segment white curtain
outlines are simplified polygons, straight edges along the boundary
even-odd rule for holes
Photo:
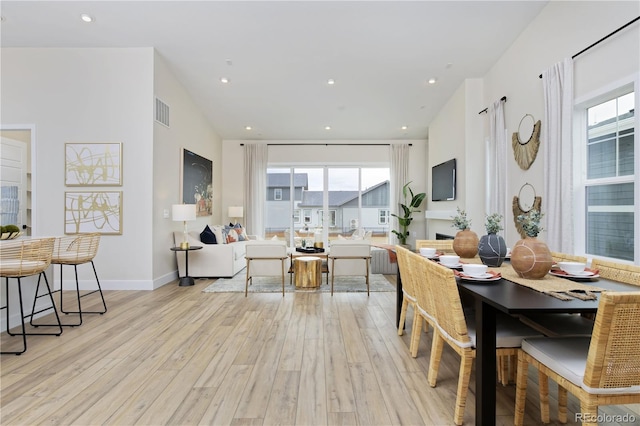
[[[264,144],[251,143],[245,144],[244,165],[245,179],[244,198],[246,227],[249,233],[255,235],[264,237],[264,223],[266,192],[266,177],[268,158],[268,146]]]
[[[408,165],[409,153],[410,148],[408,144],[390,144],[390,156],[391,160],[390,175],[391,178],[390,187],[391,212],[402,216],[403,212],[399,211],[400,205],[404,200],[402,198],[402,187],[408,182],[409,176],[409,169]],[[389,232],[389,242],[392,244],[397,244],[398,240],[394,233]],[[396,217],[390,217],[391,221],[391,229],[398,229],[398,222]]]
[[[544,176],[544,197],[542,201],[542,209],[546,219],[546,243],[552,251],[572,253],[574,232],[573,227],[572,177],[573,167],[572,115],[573,111],[573,62],[571,58],[566,58],[542,73],[542,78],[544,97],[544,119],[542,123],[541,138],[541,144],[544,148],[545,171]]]
[[[504,108],[504,102],[501,100],[493,102],[488,108],[489,128],[489,136],[488,181],[489,179],[487,214],[499,213],[503,218],[503,224],[505,223],[507,211],[506,198],[507,168],[507,143]]]

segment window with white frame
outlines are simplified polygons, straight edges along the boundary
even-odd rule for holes
[[[310,224],[311,222],[311,209],[304,209],[303,211],[303,215],[304,223],[306,224]]]
[[[336,227],[336,210],[329,210],[329,227]],[[320,226],[324,226],[324,214],[322,209],[321,209],[319,210],[318,211],[318,215],[319,219],[318,222]]]
[[[275,188],[274,191],[274,200],[280,201],[281,199],[282,201],[282,188]]]
[[[293,215],[294,223],[300,223],[301,219],[301,210],[299,209],[294,209],[293,211]]]
[[[379,209],[378,220],[378,224],[385,225],[389,223],[389,209]]]
[[[584,223],[585,227],[584,246],[587,255],[601,256],[630,261],[634,261],[636,208],[635,191],[635,107],[635,92],[629,92],[622,95],[612,96],[604,101],[586,108],[586,154],[584,190]]]

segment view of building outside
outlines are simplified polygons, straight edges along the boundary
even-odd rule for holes
[[[625,260],[634,261],[634,238],[636,234],[634,227],[634,166],[635,162],[634,141],[634,92],[627,94],[592,107],[587,110],[588,121],[587,134],[587,179],[585,191],[586,211],[586,253]]]
[[[303,168],[268,168],[267,176],[265,232],[268,239],[274,235],[301,246],[303,240],[313,241],[324,240],[324,235],[330,241],[341,236],[347,238],[353,234],[366,235],[375,241],[387,243],[389,231],[390,172],[388,168],[329,167],[307,167]],[[328,183],[325,189],[325,171]]]

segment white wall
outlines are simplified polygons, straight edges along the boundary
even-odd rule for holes
[[[177,278],[175,254],[168,249],[173,245],[172,231],[179,231],[183,229],[183,222],[173,222],[170,215],[172,204],[180,203],[181,167],[181,149],[187,149],[213,161],[213,185],[214,189],[213,204],[213,216],[198,217],[196,221],[188,223],[188,229],[201,231],[206,224],[221,223],[221,181],[222,171],[221,140],[207,121],[184,88],[177,80],[160,55],[156,51],[154,65],[154,95],[170,106],[170,128],[158,123],[154,123],[154,139],[153,162],[154,172],[153,209],[151,215],[153,222],[153,266],[154,288]],[[165,210],[169,212],[169,218],[164,217]]]
[[[509,138],[507,174],[508,205],[524,183],[531,183],[542,198],[543,213],[545,208],[545,195],[543,191],[543,180],[545,169],[543,159],[544,140],[536,160],[528,171],[521,170],[515,162],[509,139],[525,114],[532,114],[536,120],[543,118],[543,95],[541,81],[538,76],[546,69],[566,57],[570,57],[640,14],[640,2],[563,2],[551,1],[483,78],[483,105],[473,114],[474,108],[466,108],[464,96],[466,86],[459,89],[430,125],[429,141],[430,145],[429,167],[447,159],[443,151],[445,146],[449,157],[461,155],[465,148],[461,147],[462,129],[468,129],[468,120],[476,122],[471,126],[477,129],[478,121],[485,128],[484,133],[473,137],[480,141],[487,137],[486,114],[480,115],[476,113],[503,96],[507,97],[505,116]],[[639,73],[640,27],[637,23],[575,59],[575,92],[577,97],[617,80]],[[504,222],[504,235],[508,245],[512,245],[520,238],[515,228],[510,208]],[[474,217],[473,228],[479,235],[484,233],[483,221],[484,213],[475,211],[480,208],[478,203],[472,205],[467,202],[464,207]],[[429,221],[429,235],[433,237],[432,230],[445,226],[443,221]],[[459,188],[464,199],[470,188]],[[470,173],[473,169],[467,160],[465,172]],[[454,211],[456,202],[448,202]]]
[[[426,192],[426,166],[427,144],[426,140],[386,140],[364,141],[348,141],[316,140],[312,141],[292,140],[288,141],[278,140],[267,140],[258,142],[270,144],[268,154],[270,165],[298,166],[309,165],[325,165],[329,166],[346,165],[390,166],[389,144],[402,143],[408,143],[412,144],[409,162],[410,178],[413,182],[411,186],[414,192]],[[223,217],[228,221],[226,214],[228,205],[243,205],[244,171],[243,162],[244,150],[241,144],[256,142],[249,140],[224,140],[222,150],[222,156],[225,160],[223,167]],[[409,238],[410,243],[416,239],[423,239],[426,234],[425,227],[425,219],[423,214],[415,214],[410,230],[417,234]],[[371,146],[377,143],[381,146]]]

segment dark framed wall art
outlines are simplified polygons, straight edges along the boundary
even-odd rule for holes
[[[197,216],[208,216],[212,215],[213,184],[212,161],[189,150],[183,148],[182,155],[182,166],[181,201],[185,204],[195,204],[196,208]]]

